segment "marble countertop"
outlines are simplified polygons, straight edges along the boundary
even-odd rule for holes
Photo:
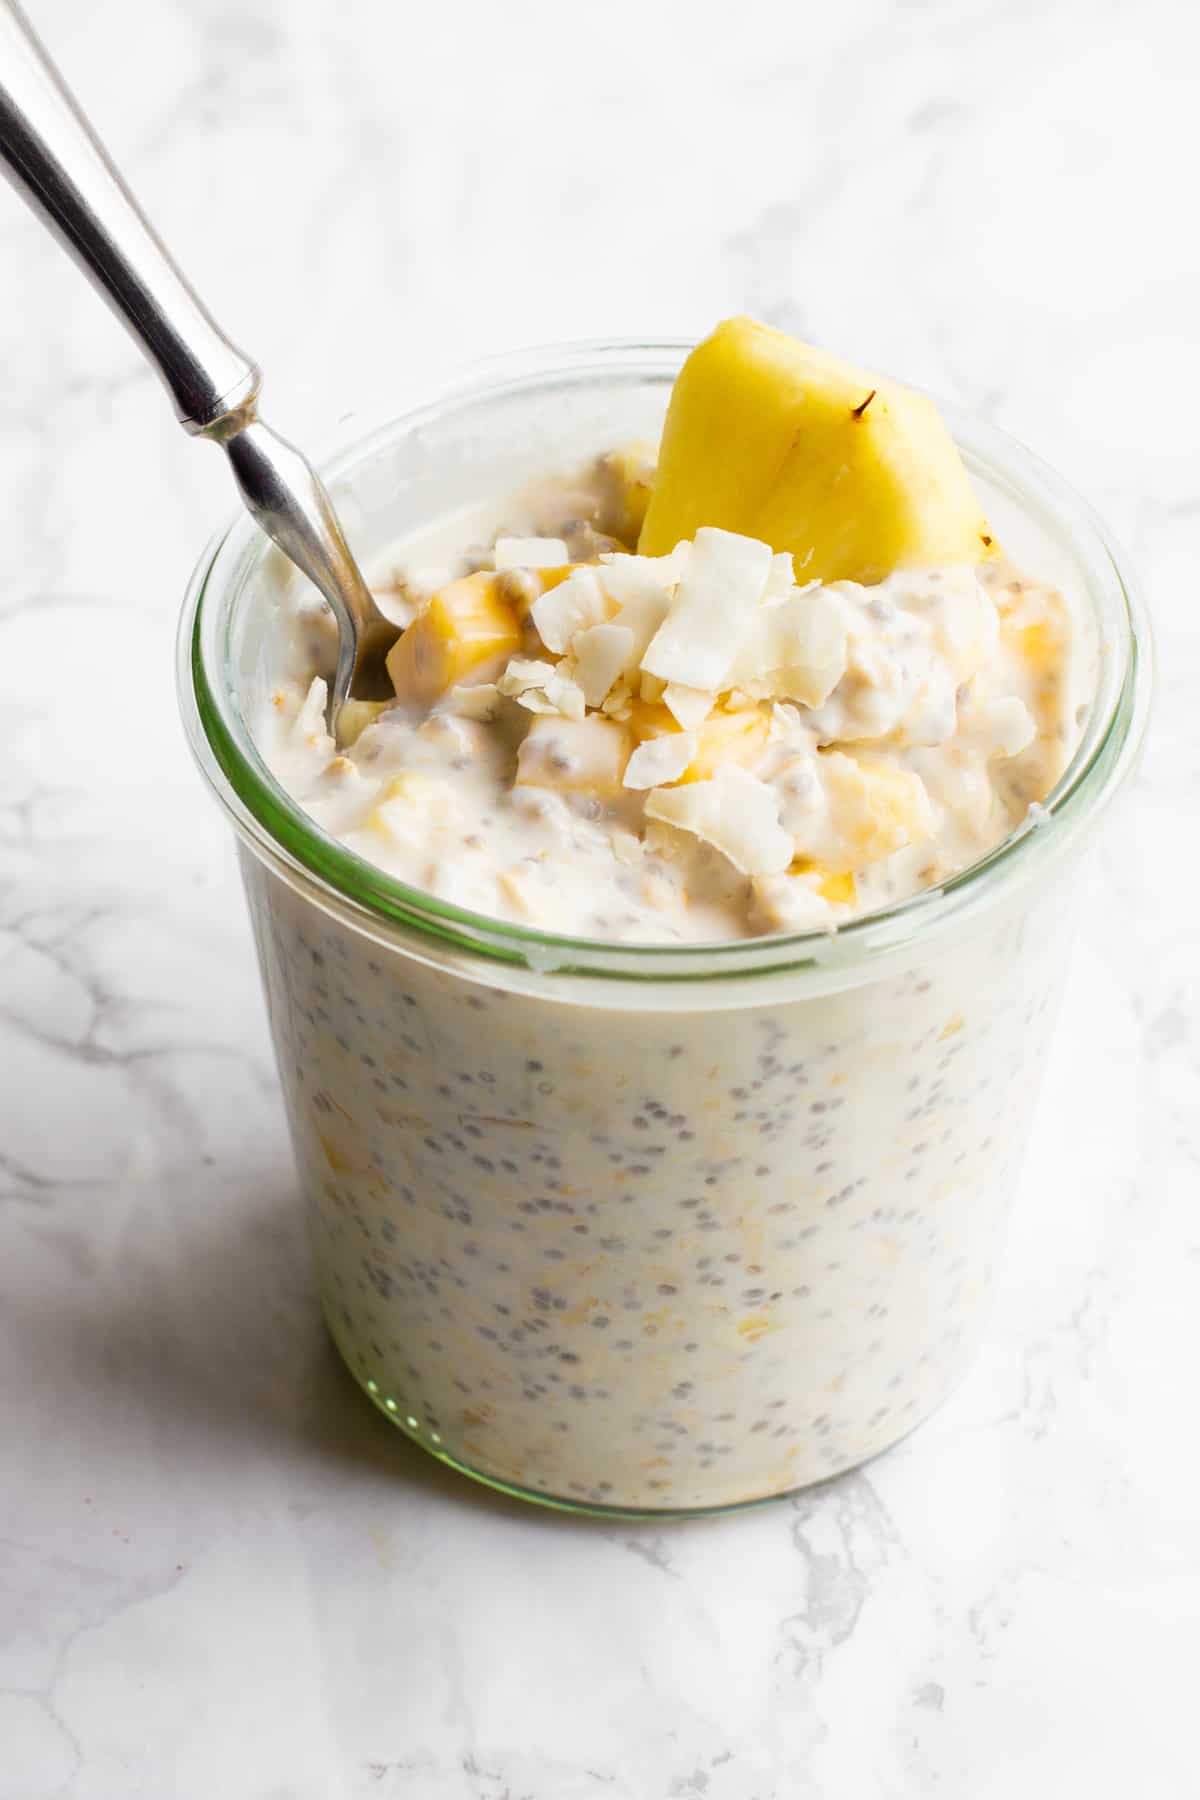
[[[1200,1796],[1194,1653],[1200,1626],[1200,1211],[1200,935],[1197,925],[1200,638],[1200,243],[1194,229],[1196,13],[1172,0],[856,0],[811,6],[451,1],[429,10],[348,0],[29,0],[32,11],[146,204],[224,322],[267,366],[272,421],[309,442],[467,356],[553,337],[696,330],[744,308],[944,393],[1032,442],[1106,513],[1140,565],[1156,615],[1161,665],[1157,722],[1142,771],[1098,858],[992,1328],[974,1374],[936,1421],[870,1468],[758,1513],[667,1528],[575,1522],[506,1504],[441,1471],[391,1435],[341,1372],[319,1326],[231,839],[187,759],[172,692],[172,632],[191,564],[233,501],[218,455],[183,438],[135,351],[15,199],[0,196],[0,478],[6,497],[0,664],[0,1800],[886,1800]]]

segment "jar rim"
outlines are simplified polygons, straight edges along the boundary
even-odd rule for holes
[[[627,943],[549,933],[470,911],[400,881],[325,833],[270,772],[255,744],[228,671],[228,633],[240,588],[271,547],[248,515],[240,514],[211,540],[192,575],[180,623],[177,662],[180,705],[192,753],[244,843],[285,878],[371,935],[402,939],[411,950],[477,963],[481,979],[504,979],[503,971],[672,984],[805,972],[850,976],[882,954],[917,944],[1045,868],[1110,799],[1132,767],[1144,732],[1151,684],[1152,650],[1146,610],[1116,546],[1093,509],[1031,451],[995,427],[966,419],[944,404],[940,408],[962,450],[1070,551],[1084,571],[1089,598],[1117,622],[1119,642],[1108,644],[1090,717],[1074,757],[1044,802],[990,852],[943,882],[836,928],[700,943]],[[364,435],[357,435],[320,463],[324,479],[334,481],[404,434],[457,406],[476,405],[557,378],[561,381],[674,374],[692,339],[595,339],[549,345],[473,362]]]

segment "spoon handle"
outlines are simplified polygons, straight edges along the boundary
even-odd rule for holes
[[[0,0],[0,160],[10,181],[54,231],[146,353],[170,393],[178,419],[190,433],[221,435],[223,423],[252,405],[261,381],[258,367],[223,334],[156,235],[14,0]]]
[[[330,602],[339,626],[339,657],[329,695],[333,721],[352,683],[397,635],[377,611],[322,484],[305,457],[257,417],[260,368],[222,333],[157,236],[14,0],[0,0],[0,169],[63,243],[144,351],[167,387],[185,431],[220,441],[228,453],[244,502],[262,527]]]

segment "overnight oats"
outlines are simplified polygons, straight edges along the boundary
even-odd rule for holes
[[[386,693],[325,716],[336,640],[326,607],[248,533],[233,532],[201,573],[184,642],[195,740],[243,835],[243,865],[328,1323],[349,1367],[382,1409],[425,1447],[474,1475],[535,1498],[594,1508],[682,1512],[763,1499],[838,1472],[887,1447],[933,1411],[976,1346],[1062,974],[1081,847],[1134,754],[1146,698],[1138,622],[1103,541],[1076,501],[1013,447],[994,441],[968,465],[930,401],[745,320],[733,320],[689,355],[611,348],[498,376],[400,421],[334,473],[396,635]]]

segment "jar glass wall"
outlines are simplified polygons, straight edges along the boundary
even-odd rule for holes
[[[192,746],[241,837],[243,867],[326,1315],[345,1361],[386,1414],[433,1453],[501,1487],[570,1506],[685,1512],[763,1499],[837,1472],[888,1446],[934,1409],[966,1366],[986,1315],[996,1251],[1028,1128],[1066,954],[1079,860],[1137,751],[1149,689],[1145,623],[1100,526],[1054,476],[999,434],[951,421],[995,529],[1016,560],[1069,593],[1095,679],[1079,752],[1044,807],[1017,836],[944,886],[838,931],[698,946],[631,946],[552,936],[472,915],[398,883],[325,836],[270,777],[248,726],[267,676],[279,561],[247,523],[226,533],[197,570],[181,635],[181,695]],[[344,452],[327,470],[356,547],[368,565],[408,530],[636,436],[655,437],[683,347],[613,344],[537,353],[490,366]]]

